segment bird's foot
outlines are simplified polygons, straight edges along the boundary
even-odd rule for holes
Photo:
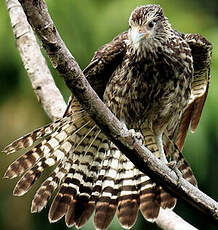
[[[181,172],[178,168],[178,163],[175,161],[169,161],[171,162],[167,163],[167,166],[175,172],[178,178],[177,182],[177,186],[180,187],[181,185],[183,176]]]
[[[141,132],[137,132],[133,129],[130,129],[129,131],[132,137],[142,145],[144,144],[144,138]]]
[[[168,162],[166,157],[165,152],[160,152],[160,160],[167,165],[170,163]]]

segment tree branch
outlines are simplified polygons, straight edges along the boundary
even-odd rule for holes
[[[173,210],[165,209],[160,209],[160,212],[158,217],[156,220],[156,224],[161,228],[165,230],[197,230],[197,229],[185,221],[179,216],[172,211]]]
[[[217,223],[218,221],[218,205],[215,201],[183,179],[180,187],[177,187],[177,178],[176,174],[160,161],[146,148],[135,141],[128,131],[101,101],[89,85],[82,72],[75,60],[67,49],[60,37],[48,13],[46,4],[40,0],[20,0],[21,3],[26,13],[28,20],[41,40],[44,48],[49,56],[54,68],[63,76],[66,83],[72,92],[93,119],[104,132],[117,146],[140,170],[149,176],[158,183],[163,186],[164,189],[169,191],[174,195],[183,199],[200,210],[207,215]]]
[[[27,21],[26,17],[20,4],[17,0],[6,0],[6,2],[11,21],[11,23],[15,37],[16,43],[18,49],[25,68],[32,84],[32,87],[38,99],[42,104],[45,111],[49,117],[53,120],[57,119],[62,117],[66,109],[66,105],[62,95],[56,86],[45,59],[41,52],[31,27]]]

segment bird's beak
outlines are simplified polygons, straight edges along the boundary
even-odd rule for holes
[[[135,33],[135,41],[137,42],[147,38],[150,34],[150,32],[144,27],[146,26],[139,26],[141,27],[137,27]]]

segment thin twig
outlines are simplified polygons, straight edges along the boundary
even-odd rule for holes
[[[45,59],[41,52],[31,27],[28,22],[22,8],[20,4],[17,0],[7,0],[6,2],[11,21],[11,23],[15,37],[17,47],[25,68],[27,72],[29,78],[32,84],[32,87],[38,99],[42,104],[45,111],[49,117],[53,120],[62,117],[66,109],[66,104],[64,101],[63,97],[58,89],[55,84],[52,76],[48,67]]]
[[[117,146],[135,165],[140,170],[162,186],[173,195],[182,199],[198,209],[217,223],[218,223],[218,203],[185,180],[181,178],[181,183],[178,188],[177,183],[178,179],[175,173],[154,156],[148,149],[138,143],[131,135],[128,131],[102,102],[90,86],[74,58],[66,47],[59,34],[48,12],[45,2],[41,0],[19,0],[27,16],[29,22],[41,41],[54,67],[64,79],[68,87],[77,98],[84,108],[103,131]]]

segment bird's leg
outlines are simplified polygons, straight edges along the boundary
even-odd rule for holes
[[[177,162],[175,161],[168,162],[166,158],[166,156],[164,150],[162,138],[162,133],[161,133],[157,135],[155,135],[156,142],[159,150],[160,156],[160,160],[163,162],[170,168],[175,172],[178,178],[178,187],[180,187],[182,178],[183,178],[183,176],[179,169],[178,168]]]
[[[159,152],[160,156],[160,160],[166,164],[168,164],[168,160],[167,162],[166,156],[164,150],[162,138],[162,132],[157,134],[156,133],[155,138]]]
[[[177,185],[179,188],[181,185],[181,184],[183,176],[182,172],[179,170],[179,166],[181,166],[174,160],[172,161],[167,164],[169,168],[173,170],[176,174],[178,178]]]

